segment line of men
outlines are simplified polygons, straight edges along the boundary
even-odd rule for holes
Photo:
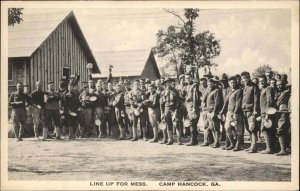
[[[68,139],[91,137],[103,138],[108,136],[122,140],[127,139],[137,141],[139,137],[146,141],[151,138],[150,143],[158,142],[160,129],[162,133],[161,144],[171,145],[175,142],[172,135],[176,134],[178,144],[183,145],[182,137],[188,135],[191,140],[185,145],[193,146],[198,144],[198,125],[201,110],[203,119],[204,133],[204,141],[200,146],[210,146],[214,148],[220,147],[220,140],[225,137],[225,145],[222,149],[237,151],[242,150],[245,130],[250,134],[251,147],[245,150],[249,153],[257,153],[257,144],[259,133],[263,132],[266,148],[260,153],[267,154],[274,154],[277,140],[280,146],[280,151],[275,155],[286,155],[290,148],[290,104],[291,88],[288,84],[286,75],[274,75],[270,72],[251,80],[249,72],[242,72],[241,75],[236,75],[229,78],[226,74],[222,75],[221,80],[216,76],[212,78],[201,78],[200,82],[193,80],[189,74],[181,75],[177,86],[174,79],[164,78],[153,81],[147,79],[133,80],[131,90],[129,81],[121,81],[114,87],[112,83],[98,80],[95,85],[93,80],[89,80],[87,85],[85,82],[79,90],[77,82],[71,79],[69,83],[61,82],[58,91],[54,91],[54,83],[49,81],[47,90],[43,92],[41,82],[36,82],[36,90],[29,95],[23,93],[23,83],[17,83],[17,91],[11,94],[9,103],[12,107],[12,117],[14,132],[18,141],[22,141],[22,128],[26,120],[25,102],[32,107],[35,138],[39,141],[38,126],[43,125],[43,136],[42,140],[46,140],[49,136],[48,130],[54,121],[55,129],[55,138],[60,139],[62,133],[65,138],[68,129]],[[269,114],[270,108],[275,108],[277,112]],[[141,129],[138,134],[138,125]]]

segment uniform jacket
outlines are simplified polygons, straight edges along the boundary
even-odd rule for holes
[[[148,98],[148,100],[149,100],[151,101],[149,105],[148,106],[148,107],[153,108],[159,108],[160,104],[160,97],[158,93],[156,92],[152,93],[151,92]]]
[[[290,98],[291,96],[291,90],[289,89],[287,89],[283,91],[277,91],[275,95],[275,97],[277,109],[279,109],[281,105],[286,105],[284,106],[288,107]]]
[[[55,110],[59,109],[59,105],[60,95],[58,92],[51,92],[50,90],[46,90],[44,96],[45,100],[46,104],[45,102],[45,107],[46,109]]]
[[[31,94],[31,99],[32,105],[36,107],[37,105],[41,105],[39,106],[44,107],[44,94],[46,93],[41,90],[34,90]]]
[[[266,109],[269,107],[275,107],[275,92],[273,88],[269,86],[268,86],[264,88],[263,88],[260,93],[260,110],[261,114],[265,114],[266,113]]]
[[[221,112],[219,113],[224,114],[228,111],[235,114],[240,114],[242,111],[242,105],[243,93],[242,89],[237,89],[235,90],[231,90],[231,91],[227,96],[225,100],[224,105]]]
[[[184,87],[183,92],[183,94],[185,98],[185,102],[188,103],[192,103],[193,107],[195,110],[199,110],[200,108],[201,102],[200,97],[200,93],[196,84],[191,83]]]
[[[95,107],[95,102],[93,102],[89,101],[89,98],[93,96],[97,96],[95,94],[95,90],[93,89],[89,89],[87,92],[85,91],[80,94],[79,98],[81,102],[83,107],[89,108],[91,107]]]
[[[25,109],[25,103],[26,101],[29,105],[30,103],[30,97],[26,94],[22,92],[23,93],[13,92],[10,97],[9,101],[9,105],[12,106],[12,109],[23,108]],[[13,102],[21,102],[22,100],[22,103],[17,104]]]
[[[130,105],[134,108],[136,108],[139,106],[137,105],[142,105],[144,100],[146,99],[146,98],[143,91],[142,91],[138,89],[139,90],[132,90],[128,93],[128,97]]]
[[[211,92],[207,95],[206,102],[206,107],[208,112],[214,112],[216,114],[220,112],[223,106],[223,99],[221,91],[219,88],[215,88],[210,91]]]
[[[106,98],[103,92],[99,92],[97,91],[94,93],[97,98],[96,103],[96,107],[103,107],[103,108],[105,107],[107,103]]]
[[[180,105],[180,99],[179,94],[177,90],[173,88],[169,88],[171,89],[165,89],[165,90],[161,92],[160,99],[160,103],[162,111],[164,107],[171,107],[173,109],[177,109]]]
[[[118,108],[119,109],[125,109],[124,100],[125,102],[124,98],[124,94],[121,90],[121,92],[117,93],[116,94],[114,97],[113,104],[114,102],[113,106]]]
[[[243,90],[243,94],[242,107],[243,111],[246,111],[259,113],[259,91],[257,86],[252,83],[249,83],[251,84],[245,86]]]
[[[80,102],[78,93],[75,93],[69,92],[65,94],[62,99],[63,99],[63,102],[64,110],[67,112],[71,111],[72,112],[78,113],[78,109],[81,105],[81,102]]]

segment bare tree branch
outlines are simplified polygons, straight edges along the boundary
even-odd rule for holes
[[[171,14],[172,14],[177,17],[185,24],[185,21],[180,17],[178,13],[174,13],[176,12],[170,10],[164,9],[165,11]]]

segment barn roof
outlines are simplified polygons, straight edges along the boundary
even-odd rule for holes
[[[24,9],[22,17],[23,21],[20,22],[20,24],[16,24],[8,27],[8,57],[30,57],[38,48],[51,34],[60,24],[69,19],[71,19],[72,23],[77,28],[76,33],[81,41],[82,45],[87,51],[91,60],[96,63],[95,59],[82,32],[77,20],[72,10],[58,9],[51,9],[51,11],[43,10],[42,12],[38,9]]]
[[[97,61],[99,67],[101,67],[101,77],[108,77],[109,71],[109,65],[113,65],[112,73],[113,77],[139,76],[141,75],[143,70],[150,55],[151,51],[150,49],[145,49],[147,50],[135,50],[115,51],[111,51],[95,52],[94,54]]]

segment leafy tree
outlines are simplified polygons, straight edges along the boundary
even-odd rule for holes
[[[212,59],[220,54],[220,47],[219,40],[216,40],[213,34],[208,31],[205,31],[201,33],[196,33],[195,25],[195,21],[199,16],[199,9],[184,9],[184,19],[177,13],[173,11],[164,9],[165,11],[179,18],[181,22],[176,25],[170,25],[167,30],[168,31],[159,30],[157,34],[157,46],[153,49],[158,55],[167,61],[166,68],[170,68],[169,71],[174,74],[178,77],[181,73],[187,73],[191,74],[195,78],[199,78],[198,73],[198,69],[202,67],[210,67],[217,64],[212,63]]]
[[[272,70],[272,67],[267,64],[263,64],[265,65],[260,66],[254,70],[254,72],[252,74],[253,77],[258,77],[265,74],[265,72],[270,71],[272,71],[275,73],[278,73]]]
[[[9,8],[8,11],[8,25],[10,26],[14,26],[14,24],[18,23],[18,24],[22,21],[24,20],[21,17],[23,8]]]

